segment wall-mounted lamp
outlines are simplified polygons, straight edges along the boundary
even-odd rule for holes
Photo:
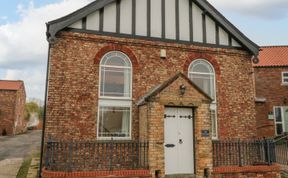
[[[179,88],[180,94],[182,97],[185,93],[186,91],[186,87],[183,83],[182,86],[181,84]]]

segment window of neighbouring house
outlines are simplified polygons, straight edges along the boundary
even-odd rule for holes
[[[217,108],[216,97],[215,72],[213,66],[206,60],[202,59],[198,59],[196,60],[195,60],[190,64],[188,72],[188,76],[191,80],[193,82],[208,95],[214,100],[211,105],[210,110],[211,108],[211,116],[212,126],[211,131],[213,140],[218,138],[217,121]]]
[[[97,131],[98,139],[131,139],[131,119],[132,101],[131,101],[132,74],[131,76],[132,66],[129,57],[123,53],[118,51],[114,51],[106,54],[102,59],[100,63],[99,99],[98,114]]]
[[[283,133],[288,131],[288,106],[284,106],[280,107],[281,106],[277,107],[279,106],[275,107],[274,108],[275,127],[275,133],[276,135],[280,135],[283,134]]]
[[[288,85],[288,72],[282,72],[282,84]]]

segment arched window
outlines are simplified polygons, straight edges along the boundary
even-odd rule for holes
[[[213,66],[207,61],[203,59],[197,59],[192,62],[189,67],[188,73],[189,79],[193,82],[214,100],[211,105],[210,107],[211,111],[211,115],[212,129],[211,127],[212,133],[212,138],[217,140],[218,136],[217,125],[217,112],[216,95],[215,72]]]
[[[112,51],[103,56],[100,63],[99,92],[99,100],[97,129],[97,133],[98,139],[131,139],[131,115],[132,81],[132,65],[130,60],[128,56],[121,52],[117,51]]]
[[[192,62],[189,68],[189,78],[200,88],[213,99],[215,100],[216,99],[215,80],[215,74],[213,66],[207,61],[202,59],[199,59]]]
[[[100,97],[105,97],[126,98],[131,98],[131,70],[132,68],[131,63],[128,57],[124,53],[116,51],[114,51],[106,54],[102,59],[100,64],[101,72],[100,77],[101,75],[100,90]]]

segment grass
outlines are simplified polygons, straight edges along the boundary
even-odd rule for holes
[[[17,177],[15,178],[26,178],[28,173],[32,158],[28,158],[30,159],[27,159],[23,161],[21,166],[17,174]]]

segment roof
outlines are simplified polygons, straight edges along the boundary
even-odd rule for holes
[[[16,91],[20,89],[22,85],[24,85],[23,81],[18,80],[18,81],[2,80],[0,80],[0,90],[14,90]]]
[[[58,19],[51,21],[46,24],[47,26],[47,34],[46,32],[48,42],[51,43],[55,42],[56,38],[56,34],[70,25],[85,17],[95,11],[101,9],[105,6],[117,1],[118,0],[96,0],[84,7],[68,15]],[[239,42],[243,44],[246,49],[256,56],[258,56],[259,51],[259,47],[258,45],[254,43],[243,34],[218,11],[206,0],[193,0],[193,2],[203,9],[204,12],[210,15],[214,19],[223,27],[236,38]]]
[[[254,67],[275,67],[288,66],[288,46],[263,46],[265,47],[261,47],[259,54],[259,60],[260,60],[258,64],[254,64]]]
[[[138,101],[137,100],[136,105],[140,106],[141,105],[145,104],[151,97],[155,96],[165,89],[167,87],[176,80],[180,77],[184,78],[187,82],[197,90],[205,97],[209,100],[212,101],[212,98],[209,96],[195,84],[185,75],[183,73],[179,72],[174,76],[169,79],[161,84],[160,84],[153,88]]]

